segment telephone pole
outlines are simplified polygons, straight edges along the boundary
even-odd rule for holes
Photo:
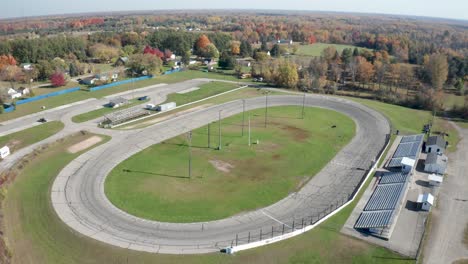
[[[248,121],[248,145],[251,146],[251,127],[250,116],[249,114]]]
[[[192,131],[189,131],[188,135],[189,143],[189,177],[191,180],[192,168],[192,153],[191,149],[192,143]]]
[[[219,110],[219,118],[218,122],[219,130],[219,143],[218,150],[221,150],[222,149],[221,144],[222,144],[221,139],[221,114],[222,110]]]

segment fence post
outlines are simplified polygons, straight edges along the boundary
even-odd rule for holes
[[[305,228],[304,227],[304,218],[302,218],[301,229]]]
[[[261,227],[260,234],[260,242],[262,239],[262,229]]]
[[[238,244],[238,234],[236,234],[236,247]]]
[[[293,220],[292,229],[293,232],[295,229],[295,220]]]
[[[249,230],[248,237],[248,243],[250,243],[250,232]]]
[[[273,238],[274,234],[274,227],[272,225],[272,231],[271,238]]]
[[[282,229],[282,235],[284,235],[285,228],[285,224],[283,224]]]

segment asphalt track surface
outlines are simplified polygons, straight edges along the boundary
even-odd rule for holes
[[[326,210],[342,203],[347,200],[385,144],[385,139],[390,129],[388,122],[381,114],[359,104],[342,99],[316,95],[308,95],[306,101],[306,106],[327,108],[346,114],[356,122],[356,135],[348,145],[342,149],[326,167],[316,175],[299,191],[290,195],[278,202],[265,208],[216,221],[192,223],[166,223],[146,220],[127,214],[110,203],[104,193],[105,178],[114,167],[127,158],[152,145],[202,126],[217,119],[220,109],[223,118],[242,112],[242,100],[238,100],[189,113],[151,126],[147,128],[113,134],[112,140],[81,155],[64,168],[54,182],[52,189],[52,200],[53,206],[59,217],[73,229],[82,234],[112,245],[135,250],[159,253],[188,254],[214,252],[232,245],[236,237],[246,237],[250,231],[253,239],[258,236],[261,228],[265,231],[281,227],[284,222],[289,228],[292,221],[319,215]],[[302,105],[303,96],[269,96],[269,106]],[[246,99],[246,110],[265,107],[265,98]]]

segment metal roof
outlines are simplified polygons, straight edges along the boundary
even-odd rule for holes
[[[404,172],[387,172],[389,173],[384,173],[381,178],[379,183],[380,185],[385,184],[398,183],[402,183],[406,182],[408,177],[408,173]]]
[[[426,144],[429,145],[436,145],[440,147],[441,148],[445,148],[445,146],[446,142],[442,136],[430,136],[428,139]]]
[[[400,143],[397,148],[393,156],[393,158],[403,157],[407,157],[415,159],[419,151],[419,150],[421,143],[419,142],[409,142],[405,143]]]
[[[403,158],[401,157],[397,158],[392,158],[388,164],[387,167],[391,168],[402,167],[402,166],[401,162]]]
[[[399,199],[404,187],[405,183],[396,183],[394,184],[390,184],[378,185],[365,207],[363,211],[389,210],[394,209],[398,203]]]
[[[424,135],[423,134],[419,134],[417,135],[403,136],[401,139],[400,143],[417,142],[421,142],[423,139]]]
[[[392,216],[393,212],[393,210],[382,210],[384,211],[379,211],[365,212],[361,213],[361,214],[358,220],[355,225],[355,228],[372,228],[385,227],[390,225],[391,223]]]
[[[425,161],[426,166],[428,164],[437,164],[442,165],[446,163],[448,159],[445,155],[436,153],[428,153]]]
[[[436,174],[431,174],[428,176],[428,180],[430,181],[434,181],[440,183],[444,182],[443,181],[443,176],[435,175]]]

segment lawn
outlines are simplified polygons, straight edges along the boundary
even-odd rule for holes
[[[64,124],[59,121],[52,121],[20,131],[0,137],[0,146],[4,146],[7,145],[10,149],[11,152],[13,152],[43,140],[55,134],[64,128]]]
[[[95,119],[103,116],[110,113],[121,110],[129,108],[137,105],[144,104],[144,103],[149,101],[149,99],[143,100],[139,100],[136,98],[131,100],[130,99],[129,103],[123,106],[117,108],[113,108],[105,106],[102,106],[101,108],[88,112],[78,115],[72,117],[72,121],[76,123],[80,123]]]
[[[314,108],[307,108],[304,120],[300,118],[302,107],[289,106],[287,107],[273,107],[268,110],[269,120],[268,128],[264,128],[264,109],[253,110],[245,114],[252,116],[252,141],[259,140],[261,144],[248,146],[247,128],[241,136],[242,113],[222,120],[222,151],[216,150],[218,143],[218,122],[211,124],[211,146],[208,148],[208,131],[206,126],[193,131],[192,166],[192,178],[188,179],[188,154],[187,135],[182,135],[150,147],[131,157],[114,168],[106,180],[105,191],[110,200],[118,207],[134,215],[149,219],[167,222],[190,222],[220,219],[275,203],[306,182],[323,168],[354,135],[355,127],[354,122],[345,115],[329,110]],[[336,122],[342,124],[337,128],[330,127]],[[309,151],[317,148],[321,151]]]
[[[217,82],[216,81],[200,85],[198,90],[196,90],[186,93],[181,94],[179,93],[173,93],[168,96],[166,102],[176,102],[177,105],[181,105],[196,101],[232,90],[239,87],[238,85],[233,83]]]
[[[430,122],[432,118],[432,114],[430,111],[418,110],[396,105],[383,103],[381,102],[371,100],[355,98],[347,98],[359,102],[376,110],[384,114],[388,118],[392,125],[392,131],[400,130],[400,134],[420,134],[424,125]],[[445,133],[449,135],[445,138],[449,143],[448,151],[456,151],[456,146],[460,140],[458,132],[449,122],[444,119],[439,117],[435,117],[432,133],[434,134]]]
[[[308,45],[300,45],[295,55],[304,56],[308,56],[317,57],[321,56],[322,51],[326,48],[333,45],[340,55],[345,48],[350,48],[354,50],[355,47],[356,49],[356,46],[348,45],[335,44],[321,43],[314,43],[316,44]],[[360,51],[365,49],[371,51],[370,49],[362,48],[358,47]]]
[[[398,264],[415,263],[411,260],[406,260],[400,256],[385,249],[342,235],[339,231],[356,204],[355,202],[313,230],[291,239],[248,251],[243,251],[231,256],[218,253],[198,255],[174,255],[152,254],[128,250],[107,245],[80,235],[73,231],[58,219],[50,203],[50,188],[55,177],[64,166],[79,155],[66,152],[68,147],[91,136],[78,134],[57,144],[53,144],[30,162],[20,171],[13,184],[8,187],[7,197],[3,204],[4,226],[8,240],[9,249],[13,256],[13,263],[66,263],[70,264],[87,263],[91,264],[104,263],[167,263],[207,264],[222,263],[230,264],[239,263],[348,263],[393,263]],[[365,191],[363,187],[360,196]]]
[[[41,107],[44,106],[48,109],[91,98],[100,98],[117,93],[124,92],[157,84],[164,83],[174,83],[189,80],[196,78],[210,78],[214,79],[239,82],[239,83],[252,81],[248,79],[239,79],[232,75],[198,71],[184,71],[171,74],[153,77],[154,78],[121,85],[111,88],[101,90],[94,92],[90,92],[83,89],[83,90],[76,92],[49,98],[17,106],[16,110],[11,113],[4,113],[0,114],[0,122],[16,118],[30,114],[42,111]],[[53,88],[41,88],[50,90],[50,92],[57,91]]]

